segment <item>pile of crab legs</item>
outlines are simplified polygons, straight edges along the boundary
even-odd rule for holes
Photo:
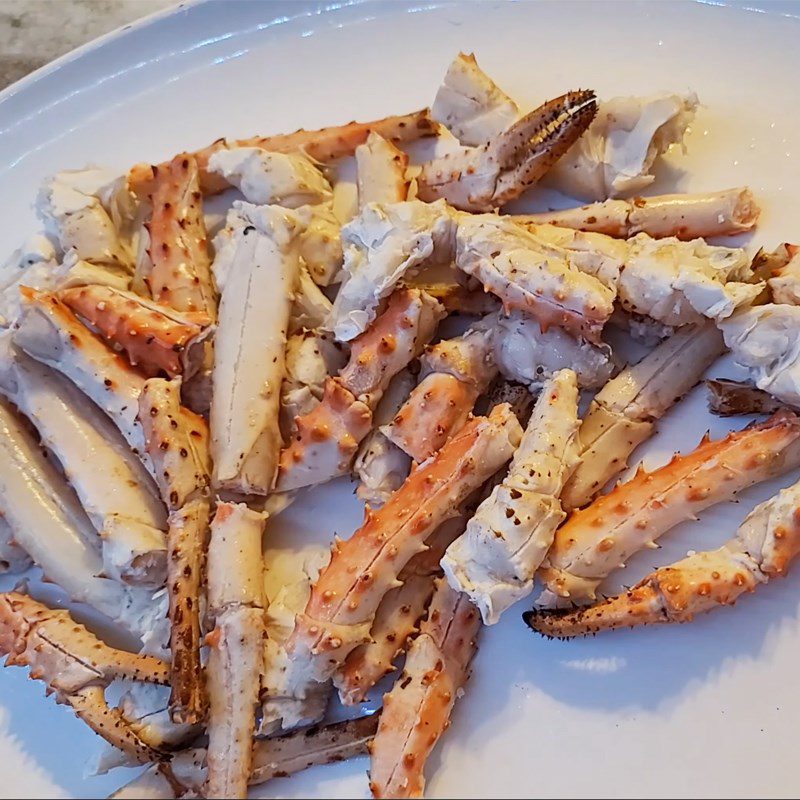
[[[145,773],[115,795],[245,797],[249,784],[369,751],[371,788],[376,797],[421,796],[424,766],[464,689],[479,630],[543,583],[529,626],[561,638],[647,622],[684,622],[784,573],[800,546],[800,484],[755,508],[726,545],[657,570],[623,595],[597,601],[598,587],[609,574],[682,521],[752,485],[800,466],[800,425],[786,377],[773,392],[742,344],[748,319],[791,316],[798,269],[792,244],[750,260],[741,249],[709,246],[702,238],[752,229],[759,210],[748,189],[624,200],[608,189],[582,208],[522,216],[492,213],[567,163],[597,177],[579,149],[586,136],[602,137],[609,118],[591,91],[570,92],[526,114],[463,53],[452,63],[431,112],[234,142],[224,140],[159,165],[140,165],[101,187],[90,170],[56,175],[43,194],[61,257],[48,239],[21,253],[0,345],[0,443],[6,455],[0,475],[0,567],[13,574],[34,564],[73,601],[91,606],[141,640],[140,653],[112,648],[70,617],[20,590],[0,595],[0,647],[8,665],[23,665],[115,749],[119,763],[149,765]],[[302,596],[267,597],[262,539],[267,521],[310,487],[352,473],[366,507],[364,524],[305,577]],[[713,382],[713,407],[724,413],[770,412],[769,420],[730,434],[602,493],[671,409],[727,347],[760,377],[756,386]],[[405,663],[379,714],[319,727],[331,683],[347,706],[361,702],[404,654]],[[653,99],[668,111],[632,185],[647,186],[653,161],[679,137],[665,127],[693,112],[690,100]],[[601,334],[608,323],[659,342],[642,360],[621,370]],[[444,124],[461,146],[413,168],[402,145],[439,134]],[[104,694],[114,680],[168,689],[161,709],[137,708],[136,689],[116,708]],[[242,192],[210,247],[202,200],[231,186]],[[358,207],[341,212],[334,163],[347,155],[356,158]],[[447,315],[473,317],[471,326],[449,339],[438,331]],[[582,420],[578,415],[579,391],[600,388]]]

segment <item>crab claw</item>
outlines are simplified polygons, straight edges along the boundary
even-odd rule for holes
[[[516,198],[529,186],[539,181],[582,134],[595,116],[597,105],[594,91],[578,90],[549,101],[519,120],[497,137],[481,147],[460,149],[425,164],[418,179],[418,198],[429,202],[443,198],[457,208],[468,211],[487,212]]]

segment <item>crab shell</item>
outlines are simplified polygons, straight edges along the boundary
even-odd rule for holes
[[[355,151],[357,170],[358,202],[360,210],[370,202],[386,203],[400,202],[407,199],[409,186],[405,176],[408,165],[408,156],[376,132],[371,132],[364,143],[358,146]]]
[[[206,231],[198,179],[198,163],[192,155],[184,153],[176,156],[168,163],[152,168],[153,179],[148,192],[152,206],[152,216],[147,228],[150,240],[148,251],[151,263],[149,274],[142,276],[154,300],[183,312],[204,312],[212,318],[216,317],[217,299],[211,275],[211,260],[208,252]]]
[[[575,512],[557,532],[545,566],[541,573],[549,591],[543,598],[553,596],[580,603],[594,598],[596,588],[604,578],[636,552],[653,544],[663,534],[683,520],[694,518],[697,512],[735,496],[742,489],[796,467],[800,462],[800,419],[793,414],[780,412],[763,423],[749,427],[716,441],[705,438],[695,450],[686,455],[677,455],[666,465],[648,474],[641,467],[635,477],[598,499],[584,510]]]
[[[204,313],[194,312],[180,313],[134,294],[109,287],[94,285],[61,290],[58,297],[74,311],[85,319],[109,341],[125,351],[132,364],[152,375],[164,370],[171,378],[181,374],[188,378],[197,371],[202,364],[204,343],[213,332],[211,318]]]
[[[449,718],[456,699],[462,691],[468,675],[469,664],[476,648],[476,641],[481,617],[466,597],[453,591],[442,578],[437,584],[427,619],[422,624],[419,636],[414,639],[408,652],[404,669],[390,692],[384,696],[383,713],[371,747],[370,786],[373,796],[379,798],[422,797],[425,783],[423,772],[426,761],[438,740],[449,724]]]
[[[452,516],[461,502],[492,475],[508,459],[521,438],[521,428],[508,407],[500,405],[486,418],[474,418],[432,458],[415,470],[399,490],[376,512],[367,511],[365,522],[348,540],[335,544],[330,563],[321,573],[313,589],[304,613],[298,617],[296,626],[287,648],[295,660],[308,659],[308,669],[319,681],[331,676],[357,645],[369,640],[369,631],[379,604],[388,591],[398,585],[398,575],[412,557],[425,549],[425,539],[446,519]]]

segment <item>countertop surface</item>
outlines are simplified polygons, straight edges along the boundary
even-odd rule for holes
[[[59,56],[99,36],[139,18],[174,4],[176,0],[0,0],[0,89]]]

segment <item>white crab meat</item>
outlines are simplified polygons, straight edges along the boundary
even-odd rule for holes
[[[600,104],[595,117],[585,133],[557,163],[549,173],[547,182],[565,194],[587,200],[603,200],[607,198],[625,196],[641,191],[655,180],[652,170],[655,160],[673,145],[682,141],[698,107],[698,100],[695,94],[681,95],[664,93],[645,97],[617,97]]]
[[[131,447],[150,471],[152,466],[145,450],[143,433],[136,419],[138,397],[144,384],[144,376],[129,364],[125,358],[110,348],[95,334],[83,325],[69,308],[54,295],[25,290],[26,298],[26,311],[14,336],[14,343],[34,359],[62,373],[110,417]]]
[[[750,379],[760,388],[778,399],[793,406],[800,404],[800,306],[780,304],[768,304],[744,309],[718,324],[724,335],[725,343],[731,350],[734,360],[748,371]]]
[[[54,269],[54,285],[41,286],[24,280],[24,285],[40,288],[55,288],[59,290],[88,286],[103,286],[121,292],[127,291],[130,287],[132,282],[131,275],[122,269],[104,265],[94,264],[85,260],[81,260],[75,250],[70,250],[65,254],[61,264]]]
[[[236,147],[215,152],[209,159],[208,168],[210,172],[222,175],[226,181],[240,190],[248,202],[259,205],[273,204],[289,208],[296,208],[303,205],[325,202],[332,198],[332,190],[329,182],[311,159],[301,153],[275,153],[256,147]]]
[[[507,316],[498,316],[493,332],[493,353],[495,361],[502,375],[509,380],[525,384],[532,390],[537,390],[559,370],[570,368],[576,372],[579,387],[583,389],[595,389],[605,384],[614,372],[615,366],[610,346],[603,343],[597,345],[573,338],[559,328],[550,328],[543,333],[539,323],[535,319],[520,312],[513,312]]]
[[[377,133],[371,132],[364,144],[357,146],[355,153],[357,172],[358,206],[360,211],[370,203],[393,203],[405,201],[408,196],[409,186],[406,177],[409,156]]]
[[[0,369],[0,390],[36,427],[44,445],[56,455],[88,516],[101,538],[105,575],[118,580],[157,587],[163,584],[166,568],[166,549],[163,532],[166,527],[165,512],[150,477],[110,421],[71,384],[59,374],[20,353],[3,347]]]
[[[764,284],[742,282],[750,273],[750,260],[744,249],[711,246],[699,239],[683,243],[675,238],[655,240],[643,233],[630,240],[631,250],[618,284],[619,299],[624,309],[649,316],[665,324],[678,326],[700,322],[704,317],[718,321],[730,316],[736,308],[748,304],[758,296],[764,288]]]
[[[478,65],[473,54],[459,53],[450,64],[431,108],[431,118],[441,123],[465,146],[483,145],[507,130],[520,116],[520,110],[516,103],[498,87]]]
[[[381,300],[390,295],[401,279],[413,274],[422,264],[441,258],[447,260],[453,251],[454,224],[452,216],[445,202],[425,203],[417,200],[391,204],[370,204],[351,222],[342,229],[342,240],[345,246],[344,279],[335,301],[328,324],[339,341],[350,341],[363,332],[377,316]]]
[[[405,402],[415,385],[415,377],[406,369],[397,374],[392,380],[384,394],[373,415],[374,430],[362,441],[354,463],[354,472],[360,481],[355,494],[372,508],[379,508],[402,485],[410,472],[412,460],[410,456],[394,443],[382,432],[381,427],[392,420]]]
[[[57,235],[63,252],[74,248],[80,259],[99,264],[122,268],[132,273],[133,269],[132,255],[127,244],[123,241],[111,215],[100,199],[105,196],[107,200],[115,194],[115,188],[119,187],[118,177],[98,167],[81,170],[60,172],[45,182],[38,199],[38,209],[49,231]]]
[[[463,271],[479,280],[485,288],[500,297],[507,311],[518,309],[536,317],[542,327],[561,326],[574,336],[596,341],[603,326],[613,311],[614,292],[594,277],[581,271],[552,249],[543,248],[538,240],[521,227],[500,217],[485,214],[459,216],[456,240],[456,265]]]
[[[265,515],[250,509],[243,504],[219,503],[211,527],[211,536],[208,553],[208,613],[215,627],[206,639],[211,648],[205,672],[210,705],[208,723],[207,783],[204,794],[210,797],[245,798],[252,765],[252,747],[261,676],[264,668],[264,584],[262,543]]]
[[[565,517],[558,499],[564,483],[578,463],[578,387],[575,373],[565,368],[544,384],[521,442],[502,482],[480,506],[468,523],[465,533],[449,546],[441,563],[450,584],[456,591],[465,592],[480,610],[485,623],[492,624],[498,621],[502,611],[532,592],[534,576],[552,543],[555,530]]]
[[[265,619],[267,638],[265,642],[265,669],[262,679],[262,712],[258,735],[269,735],[279,731],[315,723],[324,715],[331,691],[330,684],[318,682],[296,675],[285,646],[294,628],[295,616],[303,611],[310,596],[311,585],[330,558],[327,548],[305,548],[301,550],[266,550],[265,589],[267,600]]]
[[[41,234],[37,234],[30,237],[16,250],[0,269],[0,325],[9,326],[18,321],[22,315],[23,309],[22,297],[20,291],[21,286],[42,290],[55,288],[58,267],[55,248],[49,238]]]
[[[30,557],[15,540],[13,529],[0,515],[0,574],[18,574],[24,572],[33,564]]]
[[[249,223],[238,229],[228,246],[234,250],[232,256],[226,251],[226,265],[231,267],[223,283],[215,345],[215,361],[213,371],[213,391],[210,414],[215,486],[247,494],[267,494],[272,487],[281,441],[279,426],[280,395],[285,369],[284,354],[291,307],[300,267],[295,238],[301,227],[292,212],[275,206],[260,207],[236,202],[231,212]]]

